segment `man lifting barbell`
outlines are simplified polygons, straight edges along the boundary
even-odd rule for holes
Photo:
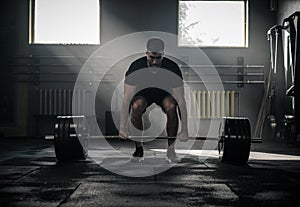
[[[134,61],[130,66],[125,75],[124,92],[122,103],[120,124],[119,137],[122,139],[126,139],[129,135],[127,128],[127,119],[129,112],[132,125],[131,130],[132,135],[137,136],[142,136],[144,128],[142,116],[148,106],[152,105],[154,103],[161,107],[167,118],[166,131],[168,137],[177,137],[184,142],[188,139],[187,118],[187,114],[186,103],[184,97],[184,87],[182,74],[178,65],[170,59],[164,56],[164,42],[158,38],[152,38],[147,41],[146,50],[146,56],[140,58]],[[174,147],[176,138],[168,138],[167,159],[170,162],[178,162]],[[136,149],[131,158],[132,161],[140,161],[143,157],[143,146],[142,142],[135,141]],[[162,71],[166,70],[177,76],[176,80],[165,80],[166,77],[162,77]],[[157,82],[162,82],[164,81],[168,81],[169,90],[164,90],[159,87],[155,87]],[[153,87],[142,88],[139,83],[144,83],[146,82]],[[144,69],[145,71],[142,76],[134,76],[133,74]],[[181,130],[177,135],[179,122],[179,118],[180,116],[181,124]]]
[[[121,110],[120,125],[119,136],[90,136],[89,130],[90,128],[87,124],[85,115],[58,116],[55,124],[54,137],[54,146],[57,159],[62,162],[67,161],[73,161],[87,158],[88,154],[88,140],[94,138],[98,139],[117,138],[125,139],[128,138],[134,140],[136,145],[136,149],[131,159],[133,161],[139,161],[143,158],[144,152],[142,142],[155,138],[168,140],[167,159],[170,163],[179,161],[176,155],[174,146],[176,138],[183,140],[188,140],[187,117],[186,105],[184,98],[184,85],[181,71],[176,63],[164,55],[164,42],[157,38],[153,38],[147,41],[146,56],[135,60],[130,66],[125,76],[124,93]],[[249,158],[251,143],[252,143],[250,121],[245,117],[223,117],[220,123],[218,137],[193,137],[192,140],[203,140],[212,139],[213,143],[218,143],[218,150],[222,162],[241,164],[246,164]],[[151,127],[144,126],[142,117],[147,107],[154,103],[159,105],[167,116],[167,122],[166,126],[167,136],[162,135],[161,128],[157,129],[154,122]],[[181,130],[178,134],[179,124],[179,120],[181,120]],[[131,127],[126,127],[129,122]],[[131,131],[126,129],[132,129]]]

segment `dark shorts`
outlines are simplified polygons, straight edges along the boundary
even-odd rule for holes
[[[131,102],[132,103],[136,100],[142,97],[143,98],[146,100],[147,104],[146,108],[154,103],[161,107],[164,112],[165,112],[163,106],[163,100],[167,97],[169,96],[173,98],[176,104],[178,103],[176,101],[171,94],[163,90],[152,89],[148,89],[139,92],[134,96]],[[146,110],[145,108],[144,113]]]

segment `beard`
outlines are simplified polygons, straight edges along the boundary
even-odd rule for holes
[[[151,68],[152,67],[160,67],[161,64],[149,64]]]
[[[151,65],[150,70],[152,74],[156,74],[158,72],[159,68],[158,66],[152,66]]]

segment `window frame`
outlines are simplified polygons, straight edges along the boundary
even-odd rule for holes
[[[92,45],[90,46],[97,45],[95,46],[100,45],[101,41],[101,31],[100,10],[101,7],[100,0],[98,0],[99,7],[98,19],[99,17],[99,24],[98,39],[98,43],[59,43],[58,42],[60,41],[57,41],[57,43],[45,43],[35,42],[35,12],[36,0],[29,0],[29,40],[28,40],[30,45]]]
[[[249,46],[249,0],[178,0],[178,9],[177,24],[177,28],[178,42],[177,40],[178,47],[195,48],[248,48]],[[184,2],[185,1],[207,1],[222,2],[226,1],[225,2],[243,1],[244,3],[244,29],[243,27],[244,33],[244,42],[243,46],[224,46],[202,45],[181,45],[179,39],[179,33],[180,35],[179,26],[179,22],[180,16],[179,18],[180,12],[180,2]]]

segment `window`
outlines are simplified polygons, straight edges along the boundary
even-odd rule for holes
[[[247,0],[236,0],[220,1],[216,0],[210,1],[179,1],[178,34],[178,46],[197,47],[248,47],[247,14],[247,9],[248,5]]]
[[[39,44],[100,44],[100,9],[99,0],[31,0],[30,7],[30,43]]]

